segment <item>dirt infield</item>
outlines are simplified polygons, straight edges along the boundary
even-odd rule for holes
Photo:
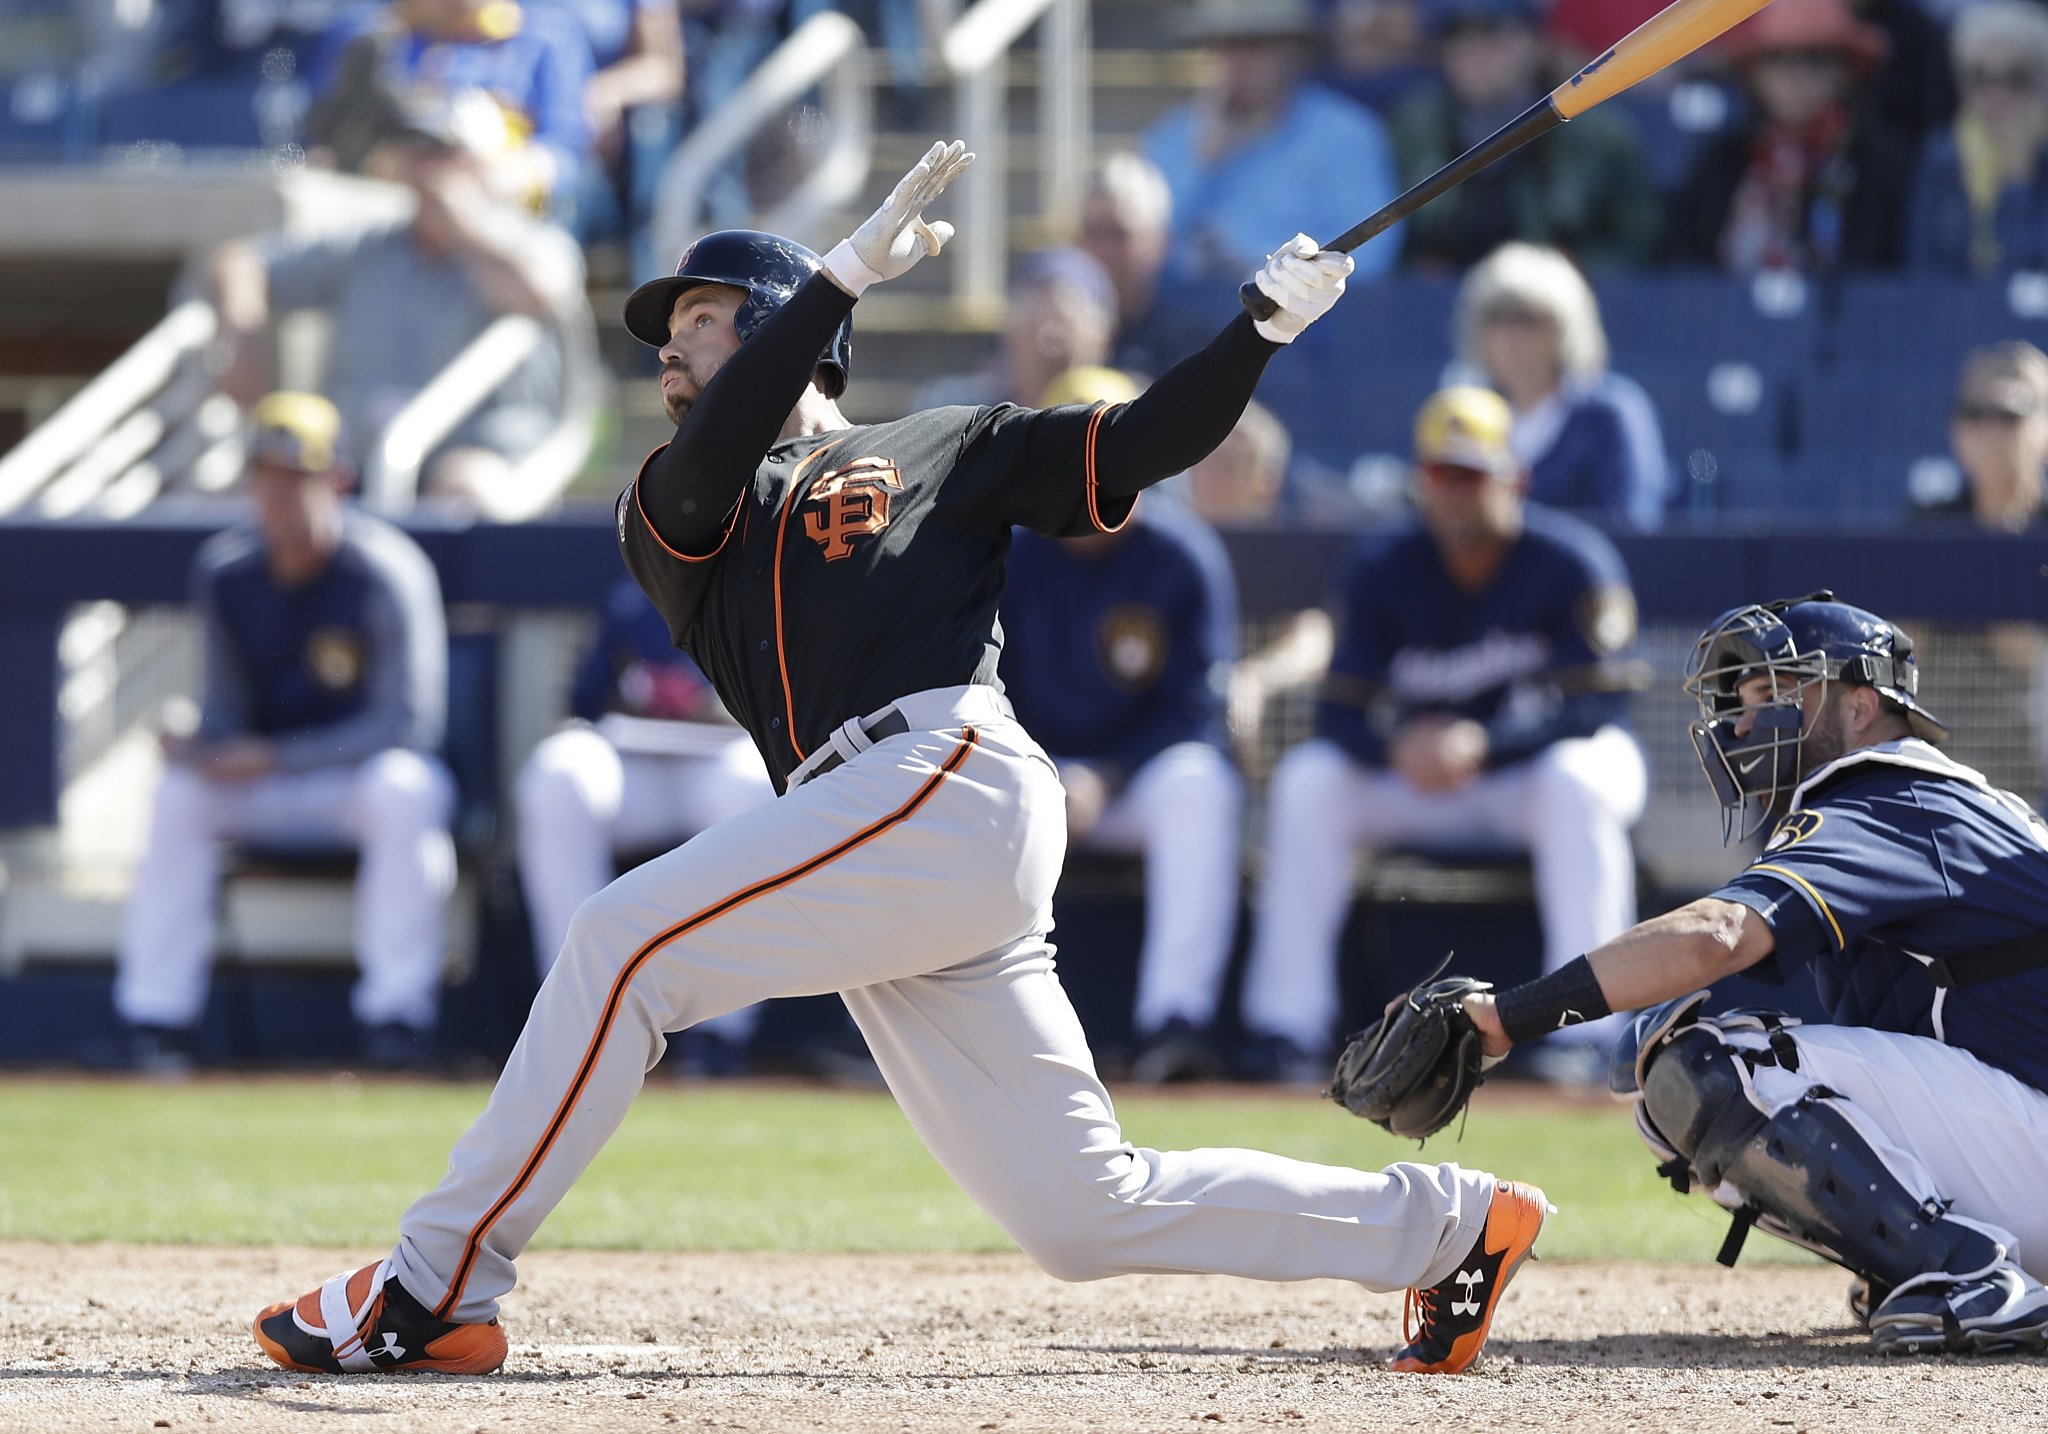
[[[527,1430],[1142,1431],[1253,1425],[1298,1429],[1845,1430],[2042,1427],[2048,1406],[2048,1359],[1881,1361],[1848,1325],[1837,1271],[1530,1264],[1509,1296],[1481,1371],[1454,1379],[1390,1375],[1379,1361],[1399,1340],[1400,1301],[1331,1282],[1283,1286],[1217,1279],[1136,1278],[1061,1286],[1018,1257],[842,1257],[532,1253],[505,1313],[513,1351],[505,1373],[484,1377],[298,1377],[263,1363],[244,1329],[255,1308],[353,1262],[335,1251],[0,1245],[0,1430],[290,1430],[294,1434]]]

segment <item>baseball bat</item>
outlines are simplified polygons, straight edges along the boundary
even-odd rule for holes
[[[1377,212],[1321,247],[1327,250],[1350,252],[1476,173],[1542,135],[1685,57],[1764,8],[1771,0],[1674,0],[1509,123],[1388,203]],[[1249,280],[1239,289],[1242,306],[1256,319],[1270,318],[1278,306]]]

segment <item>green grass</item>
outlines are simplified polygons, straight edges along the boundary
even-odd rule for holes
[[[0,1084],[0,1239],[215,1244],[309,1243],[374,1249],[388,1243],[405,1204],[440,1178],[450,1144],[484,1105],[482,1085],[359,1083],[341,1080],[161,1085],[34,1080]],[[650,1086],[621,1129],[541,1232],[536,1246],[627,1249],[953,1252],[1011,1249],[1007,1238],[944,1177],[886,1096],[752,1087],[688,1090]],[[1323,1163],[1376,1167],[1395,1160],[1453,1161],[1540,1183],[1560,1208],[1543,1240],[1546,1258],[1711,1259],[1727,1223],[1704,1199],[1680,1199],[1658,1178],[1621,1107],[1551,1108],[1486,1092],[1460,1140],[1448,1131],[1420,1151],[1307,1096],[1129,1097],[1118,1101],[1127,1136],[1155,1149],[1244,1144]],[[1758,1239],[1746,1259],[1806,1258]]]

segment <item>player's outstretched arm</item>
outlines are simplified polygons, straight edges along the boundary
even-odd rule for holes
[[[1322,251],[1305,235],[1297,234],[1270,257],[1254,281],[1280,306],[1270,319],[1254,321],[1240,311],[1209,345],[1171,367],[1139,397],[1110,411],[1100,425],[1095,456],[1100,491],[1125,498],[1192,465],[1215,449],[1236,426],[1270,357],[1333,307],[1353,266],[1349,255]]]
[[[927,222],[922,214],[972,162],[976,156],[957,141],[935,143],[899,182],[877,211],[823,257],[824,270],[847,292],[857,297],[870,285],[900,277],[924,257],[937,255],[955,230],[945,221]]]

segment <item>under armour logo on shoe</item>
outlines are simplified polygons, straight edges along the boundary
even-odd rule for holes
[[[372,1361],[396,1363],[404,1358],[408,1351],[399,1343],[396,1334],[388,1331],[381,1334],[383,1348],[365,1349]]]
[[[1481,1303],[1473,1296],[1477,1287],[1483,1283],[1485,1278],[1484,1270],[1457,1271],[1454,1278],[1464,1289],[1466,1300],[1454,1300],[1449,1307],[1453,1315],[1477,1315],[1482,1308]]]

